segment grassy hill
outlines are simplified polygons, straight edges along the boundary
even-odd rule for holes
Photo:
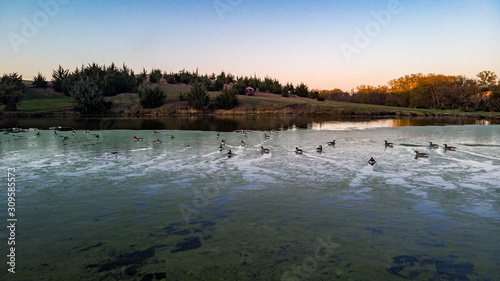
[[[73,99],[64,95],[64,94],[55,92],[51,87],[43,88],[36,88],[31,85],[31,81],[24,81],[26,86],[25,93],[25,97],[18,107],[18,113],[30,113],[57,112],[61,112],[68,111],[73,109],[74,105]],[[3,111],[4,105],[0,106],[0,111]]]
[[[328,100],[322,101],[295,96],[285,97],[279,95],[257,91],[254,96],[238,96],[240,105],[230,110],[217,109],[212,105],[202,112],[190,108],[185,101],[179,101],[179,94],[188,92],[191,86],[184,84],[159,84],[167,95],[167,101],[165,105],[154,109],[144,109],[139,104],[139,98],[137,93],[124,93],[111,97],[105,98],[113,102],[110,114],[133,115],[163,115],[186,114],[212,114],[221,115],[244,114],[256,114],[261,115],[286,114],[352,116],[451,116],[457,115],[462,116],[500,118],[500,113],[478,112],[472,112],[466,113],[448,110],[413,109],[397,107],[341,102]],[[73,111],[74,103],[72,98],[56,92],[50,86],[44,89],[32,87],[30,81],[26,81],[25,99],[21,103],[18,110],[15,114],[42,114],[46,115],[77,114]],[[221,92],[209,92],[212,101]],[[4,106],[0,106],[1,111]]]

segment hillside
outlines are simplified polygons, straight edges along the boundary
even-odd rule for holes
[[[189,92],[190,86],[185,84],[171,84],[161,83],[160,87],[167,93],[167,101],[165,105],[154,109],[144,109],[139,104],[139,98],[137,93],[124,93],[105,98],[113,102],[109,115],[187,115],[191,114],[236,115],[245,115],[249,114],[260,115],[287,114],[327,116],[421,116],[458,116],[479,117],[491,119],[500,119],[500,114],[485,112],[462,112],[447,110],[416,109],[332,101],[331,100],[319,101],[312,99],[293,95],[289,97],[256,91],[255,96],[238,96],[240,105],[230,110],[217,109],[213,103],[203,111],[194,110],[188,106],[186,101],[179,101],[179,94]],[[25,100],[21,103],[17,112],[4,112],[0,114],[23,116],[34,115],[38,116],[63,115],[79,115],[73,109],[74,103],[72,98],[56,92],[50,87],[43,89],[27,86],[25,93]],[[221,92],[209,92],[212,101]],[[0,106],[1,111],[4,106]]]

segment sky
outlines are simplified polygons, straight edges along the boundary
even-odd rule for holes
[[[296,84],[303,82],[311,89],[340,89],[348,91],[362,84],[377,86],[404,75],[416,73],[431,73],[472,77],[484,70],[494,71],[500,77],[500,0],[470,1],[389,0],[381,1],[297,1],[293,0],[263,1],[236,0],[128,1],[25,0],[21,1],[2,1],[0,8],[0,74],[16,72],[23,75],[23,79],[30,79],[40,71],[49,81],[53,70],[60,65],[71,70],[90,63],[126,65],[137,73],[145,69],[157,68],[167,72],[177,72],[184,69],[205,74],[229,72],[237,76],[275,77],[283,84],[289,82]]]

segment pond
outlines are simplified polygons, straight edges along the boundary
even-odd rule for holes
[[[303,124],[275,122],[272,131],[245,123],[245,135],[241,130],[241,122],[221,129],[208,121],[196,129],[166,128],[166,121],[148,125],[139,120],[137,127],[121,128],[123,120],[92,121],[110,128],[78,126],[62,120],[41,126],[32,126],[22,120],[16,121],[18,126],[32,130],[5,130],[0,133],[0,159],[6,187],[8,168],[15,168],[16,198],[16,273],[13,280],[85,280],[414,280],[499,280],[500,220],[500,127],[496,125],[446,125],[444,121],[425,126],[391,126],[400,120],[322,121]],[[7,256],[7,231],[2,231],[3,253]],[[427,153],[428,157],[415,158],[415,151]],[[57,128],[78,128],[76,132],[52,129]],[[2,211],[2,219],[7,226],[8,213]],[[439,144],[439,148],[429,148],[429,141]],[[443,144],[454,146],[457,150],[445,150]],[[367,162],[371,156],[378,162],[372,166]],[[384,140],[394,143],[393,147],[385,147]],[[4,207],[7,211],[7,195],[4,191]],[[269,153],[261,153],[261,146],[269,149]],[[296,146],[304,151],[301,155],[295,152]],[[217,150],[223,139],[223,151]],[[322,152],[315,151],[319,145],[323,146]],[[226,155],[230,148],[232,157]]]
[[[436,126],[449,125],[487,125],[500,124],[500,120],[493,119],[444,117],[438,118],[392,118],[352,117],[340,116],[336,117],[326,116],[282,115],[237,115],[219,116],[209,115],[203,116],[187,115],[185,116],[163,117],[133,117],[129,116],[121,117],[112,116],[108,117],[90,118],[65,117],[39,118],[0,118],[0,129],[7,129],[16,127],[23,128],[29,128],[48,129],[54,127],[64,130],[109,130],[120,129],[143,130],[187,130],[220,131],[227,132],[244,129],[263,130],[286,130],[292,128],[311,129],[327,129],[331,127],[338,130],[341,126],[360,127],[390,127],[413,126],[427,126],[432,125]]]

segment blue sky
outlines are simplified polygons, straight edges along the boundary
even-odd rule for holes
[[[52,70],[61,65],[72,70],[83,64],[94,62],[108,65],[113,62],[119,65],[125,63],[137,72],[157,68],[167,71],[192,70],[198,69],[200,73],[218,73],[222,70],[238,75],[253,75],[277,78],[280,82],[305,83],[311,88],[324,89],[340,88],[347,91],[361,84],[382,85],[394,78],[413,73],[437,73],[473,77],[482,70],[495,71],[500,77],[500,1],[427,1],[423,0],[407,1],[260,1],[238,0],[180,1],[107,1],[42,0],[38,1],[5,1],[0,8],[0,74],[17,72],[30,79],[40,71],[50,80]]]

